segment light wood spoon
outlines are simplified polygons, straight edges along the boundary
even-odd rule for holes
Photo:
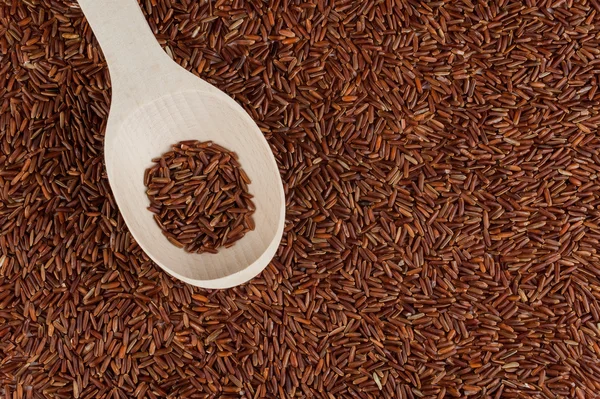
[[[242,284],[259,274],[274,256],[282,236],[285,218],[285,201],[282,183],[276,162],[267,142],[257,125],[238,104],[224,93],[179,66],[160,47],[135,0],[79,0],[79,4],[99,42],[108,64],[112,85],[112,101],[105,136],[105,160],[108,178],[119,209],[132,235],[149,257],[171,275],[190,284],[206,288],[226,288]],[[218,254],[191,254],[169,243],[147,209],[149,202],[145,192],[144,171],[152,165],[152,159],[168,151],[171,145],[184,140],[213,141],[237,153],[242,167],[251,179],[249,189],[256,207],[254,218],[256,229],[248,233],[232,247],[220,249]]]

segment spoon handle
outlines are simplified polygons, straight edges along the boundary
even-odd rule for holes
[[[167,61],[171,61],[156,40],[136,0],[79,0],[79,4],[97,39],[108,63],[113,87],[118,87],[122,85],[128,88],[147,79],[157,78]]]

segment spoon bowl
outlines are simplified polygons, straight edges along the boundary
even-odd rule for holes
[[[285,201],[283,187],[275,159],[260,129],[240,105],[216,88],[180,67],[158,45],[135,0],[80,0],[80,5],[100,44],[109,66],[113,92],[110,112],[105,135],[105,160],[108,179],[119,209],[131,233],[146,254],[168,273],[190,284],[206,288],[227,288],[244,283],[260,273],[273,257],[281,239],[285,217]],[[254,217],[256,228],[248,233],[230,248],[220,248],[217,254],[201,254],[189,253],[171,244],[165,237],[148,209],[149,203],[144,182],[144,171],[153,165],[151,160],[170,150],[172,145],[185,140],[212,141],[238,154],[240,163],[251,180],[249,191],[256,206]]]

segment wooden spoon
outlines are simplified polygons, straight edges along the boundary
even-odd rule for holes
[[[213,86],[190,73],[174,62],[160,47],[135,0],[79,0],[80,5],[98,40],[108,63],[112,85],[112,102],[105,135],[105,161],[109,182],[120,211],[132,235],[149,257],[171,275],[187,283],[206,288],[226,288],[244,283],[259,274],[274,256],[282,236],[285,217],[285,201],[282,183],[276,162],[268,144],[257,125],[235,101]],[[256,229],[248,233],[232,247],[220,249],[218,254],[191,254],[169,243],[147,209],[149,201],[145,193],[144,171],[153,164],[151,160],[169,150],[171,145],[184,140],[212,141],[237,153],[242,166],[252,181],[248,187],[256,207],[254,215]]]

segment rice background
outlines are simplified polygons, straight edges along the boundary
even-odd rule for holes
[[[52,0],[1,0],[0,5],[0,396],[11,398],[431,398],[594,398],[600,388],[599,184],[598,89],[599,23],[597,1],[336,1],[146,0],[141,5],[161,45],[179,64],[230,94],[254,117],[268,139],[286,185],[287,224],[277,256],[261,275],[242,287],[221,291],[198,290],[170,278],[145,256],[130,235],[115,206],[103,167],[103,134],[110,101],[110,78],[101,51],[76,2]]]

